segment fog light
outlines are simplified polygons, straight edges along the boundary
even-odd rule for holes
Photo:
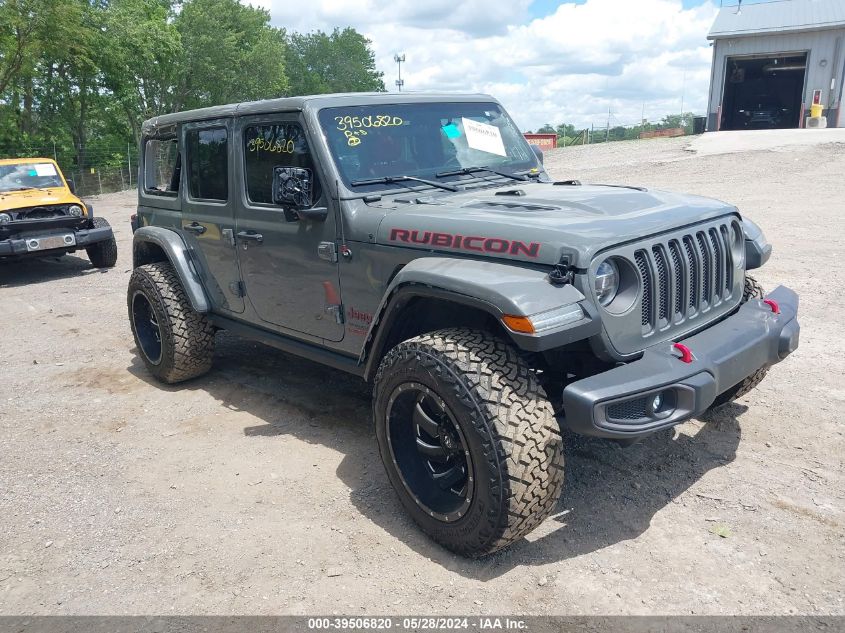
[[[653,397],[651,405],[652,410],[659,411],[663,402],[663,397],[662,393],[659,393]]]
[[[675,410],[675,395],[673,390],[667,390],[651,395],[647,400],[646,411],[651,418],[661,419],[670,416]]]

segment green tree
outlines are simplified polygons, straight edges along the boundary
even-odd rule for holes
[[[99,58],[104,77],[104,83],[114,97],[114,108],[121,113],[134,138],[140,137],[140,121],[172,110],[174,106],[174,89],[181,76],[182,45],[180,35],[173,21],[174,15],[172,2],[168,0],[111,0],[106,9],[103,44]]]
[[[243,5],[237,0],[187,0],[174,22],[181,39],[182,53],[179,59],[179,77],[170,106],[173,111],[235,102],[283,96],[289,87],[285,70],[285,32],[270,25],[270,16],[266,10]]]
[[[660,129],[677,128],[681,127],[687,129],[687,133],[691,133],[692,125],[694,114],[691,112],[687,112],[680,114],[672,114],[664,116],[660,123],[655,128]]]
[[[376,70],[374,52],[369,48],[371,42],[353,28],[335,29],[330,35],[321,31],[305,34],[291,33],[288,39],[287,56],[287,64],[290,80],[290,94],[298,95],[340,92],[384,91],[383,73]]]
[[[541,134],[550,134],[557,133],[556,129],[549,123],[547,123],[538,129],[536,133]]]
[[[560,124],[555,128],[555,132],[557,133],[559,137],[575,137],[578,133],[574,125],[570,124]]]

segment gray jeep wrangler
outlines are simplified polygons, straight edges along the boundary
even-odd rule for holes
[[[553,511],[563,483],[562,429],[629,442],[674,425],[746,393],[798,345],[797,294],[781,285],[767,296],[746,272],[764,264],[772,251],[758,227],[729,205],[715,200],[639,188],[553,181],[504,109],[490,96],[354,94],[288,98],[217,107],[153,118],[143,125],[138,213],[134,218],[134,269],[128,288],[128,312],[137,350],[151,373],[167,384],[195,378],[211,369],[216,329],[223,329],[362,377],[373,384],[373,414],[379,453],[401,502],[421,528],[447,548],[466,555],[485,555],[520,539]]]

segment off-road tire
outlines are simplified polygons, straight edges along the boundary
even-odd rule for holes
[[[214,346],[214,329],[206,317],[193,309],[171,264],[164,262],[156,262],[135,268],[129,280],[127,299],[130,322],[137,349],[148,370],[160,381],[171,384],[198,377],[208,372],[212,365]],[[133,316],[133,300],[137,293],[142,293],[152,307],[160,329],[161,353],[159,362],[153,362],[143,350]]]
[[[117,259],[117,244],[113,235],[110,239],[95,243],[85,249],[87,254],[93,266],[97,268],[111,268],[115,266]],[[105,218],[96,217],[91,220],[92,228],[110,228],[110,225]]]
[[[564,470],[561,432],[548,399],[533,372],[510,344],[485,332],[461,328],[440,330],[410,339],[391,349],[381,362],[375,380],[373,404],[376,433],[380,454],[391,482],[405,508],[425,532],[444,547],[462,555],[482,556],[508,546],[535,528],[553,511],[562,489]],[[472,461],[476,487],[466,514],[459,519],[448,523],[429,516],[405,489],[388,444],[387,406],[392,393],[408,382],[419,383],[429,388],[446,403],[463,432]]]
[[[745,395],[755,388],[764,379],[768,372],[769,367],[762,367],[739,383],[718,396],[711,407],[717,407],[728,403],[736,399]],[[744,290],[741,304],[746,303],[750,299],[763,299],[765,295],[765,291],[759,282],[753,277],[746,275],[744,283]]]

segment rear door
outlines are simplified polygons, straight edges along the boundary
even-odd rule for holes
[[[216,311],[239,313],[244,311],[244,293],[240,278],[235,251],[234,232],[235,189],[231,185],[233,177],[232,119],[222,119],[188,124],[183,127],[182,145],[185,164],[183,171],[183,194],[181,230],[186,241],[198,255],[200,262],[200,275]]]
[[[315,164],[306,132],[299,113],[277,113],[240,118],[236,125],[239,179],[244,185],[238,200],[236,235],[239,265],[248,298],[261,323],[270,324],[322,339],[340,341],[344,336],[340,299],[339,268],[336,254],[336,202],[330,200]],[[313,176],[314,207],[328,207],[328,216],[325,221],[298,220],[272,201],[273,172],[276,167],[294,167],[311,169]]]

